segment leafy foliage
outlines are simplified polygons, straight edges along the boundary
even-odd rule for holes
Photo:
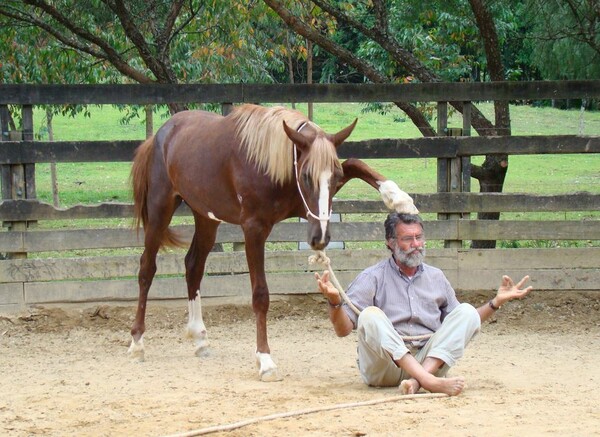
[[[531,52],[530,63],[538,69],[544,79],[597,79],[600,75],[600,10],[596,1],[586,0],[528,0],[522,11],[523,22],[527,24],[528,32],[524,34],[525,45]]]

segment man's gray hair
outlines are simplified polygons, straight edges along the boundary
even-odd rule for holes
[[[419,215],[413,214],[409,214],[393,212],[389,214],[384,224],[385,230],[385,235],[386,241],[397,238],[396,231],[396,227],[398,223],[409,224],[420,224],[423,230],[423,224],[422,220]]]

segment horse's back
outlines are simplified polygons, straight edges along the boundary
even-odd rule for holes
[[[167,161],[178,160],[186,160],[193,157],[197,158],[198,153],[213,155],[223,151],[224,144],[231,144],[235,141],[231,130],[227,126],[226,117],[215,113],[198,110],[192,111],[183,111],[176,114],[161,127],[157,133],[157,142],[162,149],[163,155]]]
[[[176,113],[166,122],[161,127],[156,134],[160,143],[164,143],[173,140],[181,141],[187,139],[180,137],[192,134],[197,130],[211,128],[223,122],[224,118],[222,115],[206,111],[198,110],[189,110]]]
[[[206,216],[215,216],[223,220],[235,223],[239,220],[239,203],[234,185],[234,172],[232,168],[239,159],[239,145],[236,138],[235,127],[227,117],[214,113],[195,110],[197,111],[183,111],[174,115],[157,133],[157,145],[161,150],[168,176],[174,192],[180,195],[192,209]]]

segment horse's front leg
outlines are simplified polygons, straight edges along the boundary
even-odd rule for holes
[[[193,239],[185,259],[186,273],[186,281],[188,289],[188,323],[186,329],[186,335],[194,340],[196,356],[203,357],[209,354],[209,344],[207,331],[203,319],[201,303],[200,286],[202,278],[204,274],[206,261],[215,242],[217,230],[220,222],[204,217],[194,212],[195,226],[195,231]]]
[[[356,178],[363,180],[379,191],[386,206],[391,210],[401,213],[418,214],[419,212],[415,206],[413,200],[406,192],[402,191],[394,181],[388,179],[368,166],[368,165],[359,159],[351,158],[342,163],[342,167],[344,172],[344,177],[337,183],[336,192],[340,190],[349,180]]]
[[[265,242],[272,227],[246,223],[242,225],[244,231],[246,256],[249,270],[252,289],[252,305],[256,321],[257,346],[256,353],[256,361],[259,372],[259,376],[260,380],[266,382],[279,381],[282,379],[279,375],[277,367],[271,357],[268,343],[267,326],[267,314],[269,307],[269,294],[264,267],[264,254]]]

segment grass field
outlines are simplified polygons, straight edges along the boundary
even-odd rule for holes
[[[503,191],[539,194],[565,193],[583,191],[600,193],[600,154],[576,155],[511,156],[509,162],[509,169]],[[57,165],[60,206],[66,207],[78,204],[95,204],[105,202],[131,202],[129,179],[130,163],[61,163]],[[364,104],[317,104],[314,110],[314,121],[327,131],[335,132],[358,118],[359,122],[350,139],[355,140],[378,138],[404,138],[419,137],[420,133],[414,125],[405,119],[399,111],[384,115],[364,112]],[[135,118],[127,124],[121,122],[123,115],[115,106],[95,106],[89,108],[89,116],[80,115],[75,118],[56,116],[53,121],[54,140],[142,140],[145,135],[145,119]],[[600,112],[569,111],[520,105],[511,107],[512,130],[514,135],[558,135],[573,134],[600,135]],[[396,181],[408,193],[432,193],[436,191],[436,159],[425,159],[385,160],[368,160],[369,164],[387,177]],[[544,214],[503,214],[502,218],[533,219],[568,219],[597,218],[600,213],[591,211]],[[379,194],[361,181],[352,181],[339,193],[338,198],[379,200]],[[49,164],[38,164],[36,170],[37,197],[44,202],[52,203],[50,168]],[[38,224],[42,228],[104,226],[130,226],[131,220],[119,220],[105,221],[93,220],[74,223],[46,222]],[[41,109],[34,109],[35,138],[47,138],[45,115]],[[165,112],[156,111],[154,120],[155,130],[167,120]],[[451,113],[449,127],[462,127],[461,114]],[[493,111],[493,105],[485,103],[477,106],[488,117]],[[525,245],[552,246],[556,242],[524,242]],[[477,180],[472,180],[472,191],[479,191]],[[190,222],[191,218],[176,218],[177,223]],[[483,162],[483,156],[473,157],[474,164]],[[299,105],[298,109],[306,113],[306,105]],[[505,242],[501,245],[512,246],[515,242]]]
[[[577,155],[514,156],[510,158],[509,169],[505,185],[505,192],[527,192],[544,194],[580,191],[600,192],[600,155]],[[130,163],[62,163],[57,165],[61,206],[69,206],[79,203],[91,204],[112,201],[131,201],[128,181]],[[350,139],[355,140],[377,138],[408,138],[421,136],[413,123],[393,121],[400,117],[400,113],[384,115],[363,112],[364,105],[350,104],[315,104],[314,119],[321,127],[330,132],[339,130],[358,117],[359,122]],[[110,106],[90,107],[90,117],[55,117],[53,122],[54,140],[128,140],[143,139],[145,134],[144,119],[135,119],[129,124],[120,123],[122,115],[117,108]],[[573,134],[600,135],[600,112],[565,111],[549,108],[536,108],[528,106],[511,106],[511,113],[514,135],[530,135]],[[372,160],[368,163],[388,177],[398,182],[405,191],[419,193],[436,192],[436,159],[407,159],[403,160]],[[38,197],[44,201],[52,201],[49,165],[38,165],[36,181]],[[348,185],[340,194],[340,198],[377,198],[377,193],[359,181]],[[34,116],[36,135],[43,137],[46,133],[42,110],[36,110]],[[460,115],[453,114],[449,126],[462,126]],[[158,112],[155,116],[155,130],[167,119]],[[487,114],[492,112],[492,104],[481,104],[480,109]],[[483,157],[473,157],[473,163],[482,163]],[[477,181],[473,180],[473,191],[478,190]],[[306,108],[300,104],[299,109],[306,113]]]

